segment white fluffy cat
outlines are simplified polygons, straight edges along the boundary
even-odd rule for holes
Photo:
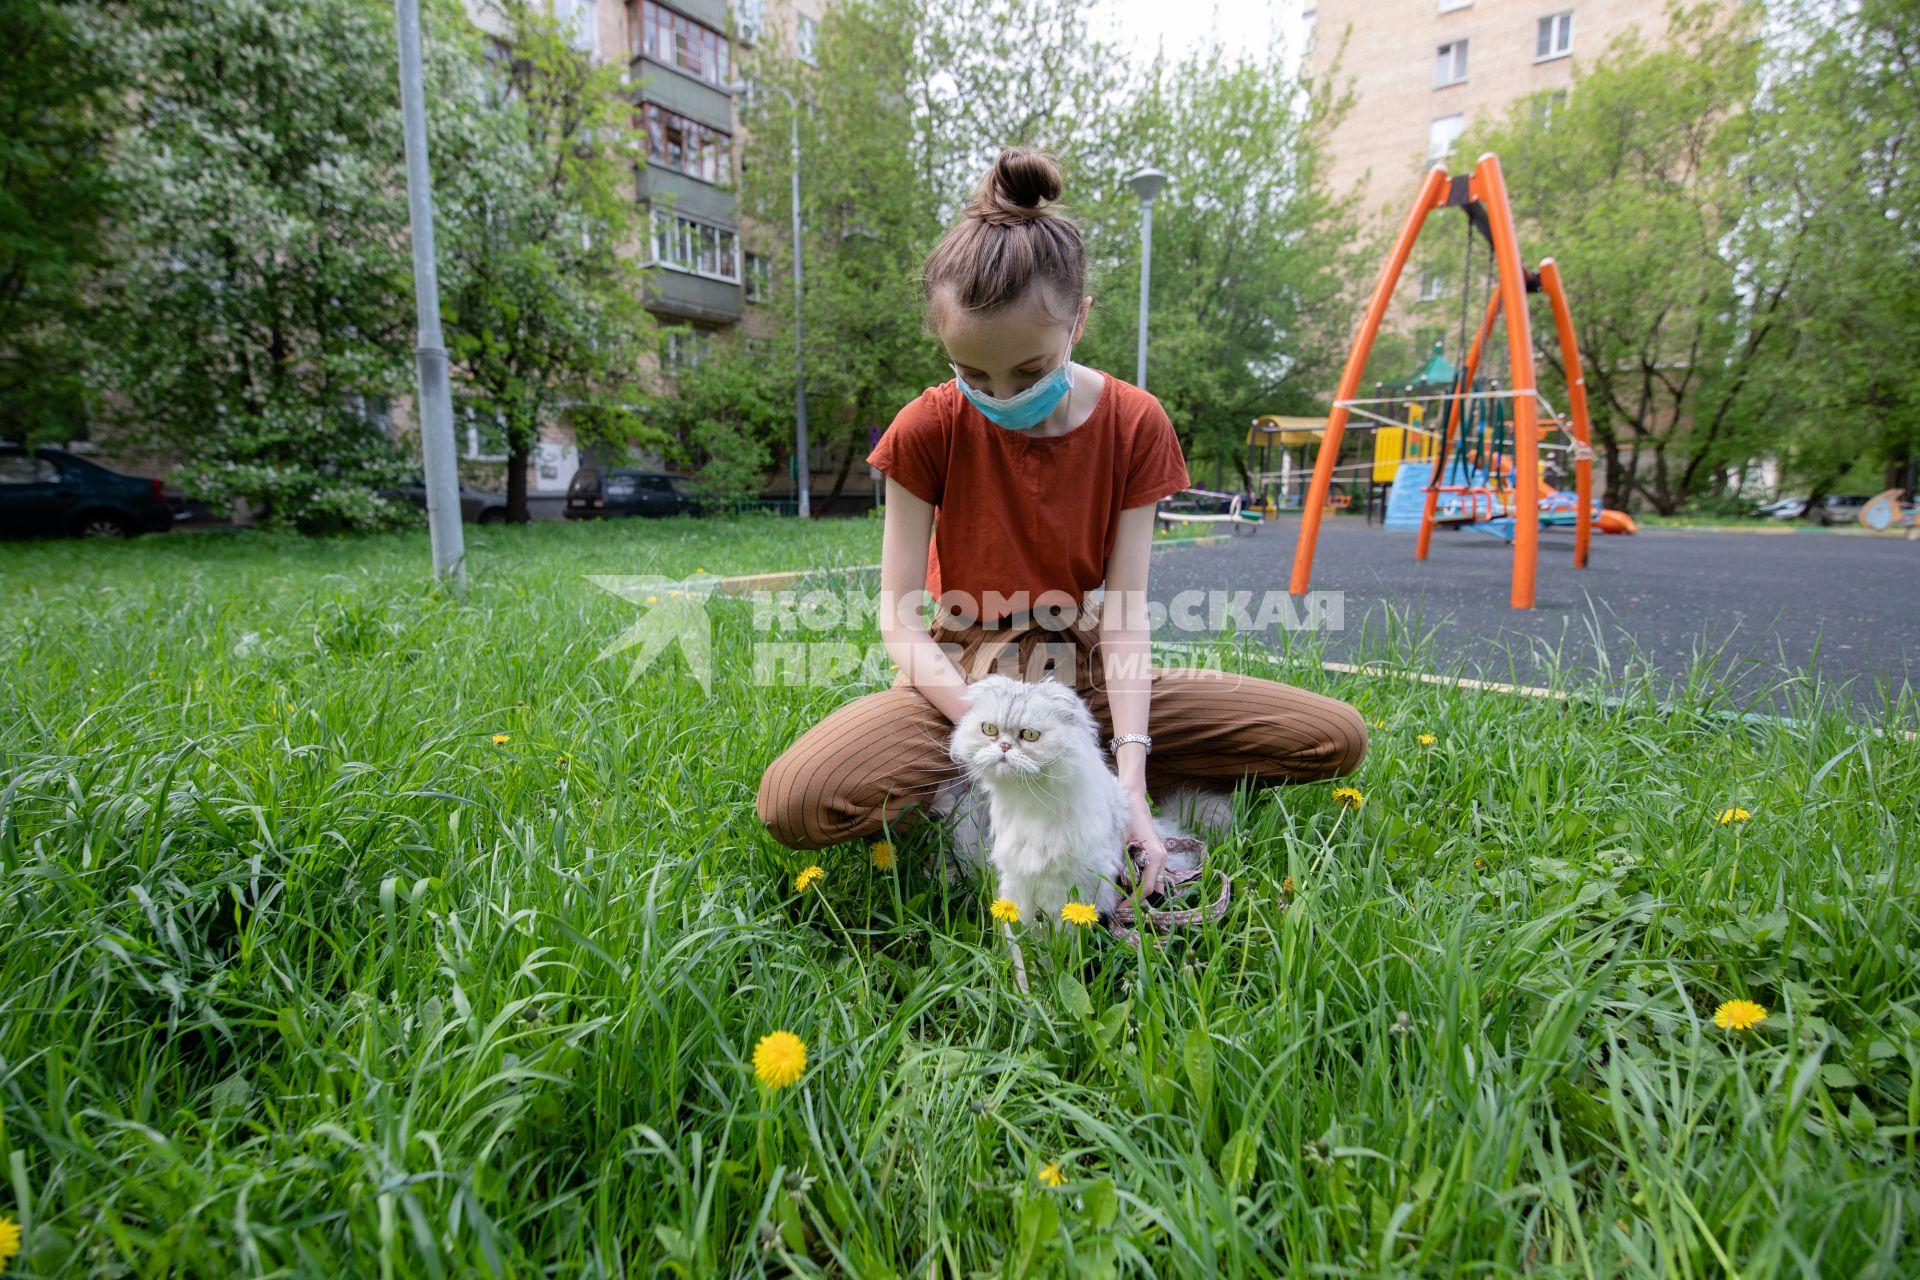
[[[968,686],[968,709],[951,734],[949,753],[971,783],[955,817],[955,852],[961,860],[977,866],[984,848],[997,874],[998,894],[1018,905],[1021,921],[1059,926],[1062,906],[1071,901],[1094,903],[1104,917],[1110,915],[1119,897],[1130,799],[1098,741],[1099,724],[1078,692],[1052,678],[1030,683],[990,674]],[[1161,837],[1200,834],[1183,824],[1224,833],[1232,820],[1231,801],[1225,792],[1183,785],[1158,798],[1162,812],[1154,822]],[[954,812],[958,786],[950,786],[933,806],[936,812]],[[1192,864],[1175,857],[1167,865],[1176,871]]]

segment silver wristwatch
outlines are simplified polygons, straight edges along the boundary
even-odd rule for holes
[[[1111,739],[1109,745],[1109,750],[1117,759],[1117,752],[1120,745],[1129,742],[1137,742],[1143,744],[1149,755],[1152,749],[1152,740],[1150,736],[1145,734],[1128,733],[1119,735]]]

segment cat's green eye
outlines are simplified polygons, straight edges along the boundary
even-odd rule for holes
[[[1029,728],[1021,730],[1020,736],[1023,740],[1031,742],[1037,740],[1041,735],[1037,729]]]
[[[999,728],[996,724],[989,722],[983,722],[981,726],[983,734],[990,736],[998,736]]]

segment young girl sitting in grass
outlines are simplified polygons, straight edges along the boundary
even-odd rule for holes
[[[927,328],[957,376],[926,391],[899,412],[867,461],[886,475],[880,606],[882,639],[900,669],[893,687],[848,701],[804,733],[767,768],[756,808],[773,837],[793,849],[813,849],[909,827],[952,804],[955,768],[947,742],[967,708],[967,687],[993,664],[999,673],[1073,684],[1099,723],[1129,798],[1128,838],[1146,851],[1141,890],[1151,894],[1167,857],[1148,800],[1184,783],[1208,789],[1222,801],[1243,778],[1260,787],[1320,780],[1351,772],[1367,752],[1365,721],[1343,701],[1256,677],[1209,670],[1150,667],[1146,593],[1157,502],[1190,486],[1183,452],[1168,416],[1147,391],[1070,359],[1090,313],[1084,244],[1075,223],[1053,206],[1063,187],[1054,161],[1033,149],[1003,149],[961,217],[926,261],[921,279]],[[912,607],[923,590],[939,603],[931,625]]]

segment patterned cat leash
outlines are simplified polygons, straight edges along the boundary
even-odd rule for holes
[[[1231,880],[1223,877],[1220,894],[1215,901],[1184,908],[1148,909],[1144,912],[1146,926],[1160,933],[1170,932],[1175,928],[1216,921],[1226,916],[1231,900]],[[1121,897],[1108,921],[1109,934],[1124,944],[1131,945],[1138,939],[1138,918],[1130,898]],[[1173,871],[1163,868],[1160,879],[1166,899],[1172,900],[1182,895],[1190,885],[1197,886],[1203,875],[1202,867],[1197,865],[1193,869]],[[1175,836],[1162,841],[1168,853],[1191,853],[1198,862],[1206,852],[1204,843],[1196,837]],[[1133,873],[1132,883],[1121,882],[1122,891],[1129,894],[1144,870],[1145,855],[1143,846],[1136,840],[1127,844],[1128,863]]]

